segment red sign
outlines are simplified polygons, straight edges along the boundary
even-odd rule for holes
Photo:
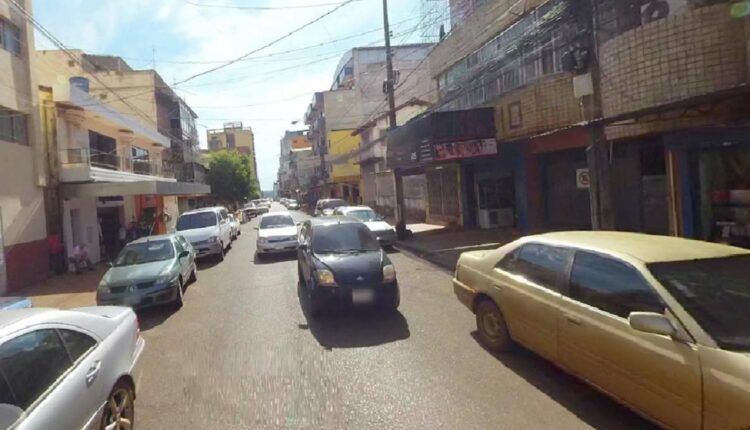
[[[497,144],[495,139],[483,139],[479,140],[473,140],[461,142],[434,144],[435,154],[434,160],[446,160],[477,157],[480,156],[493,155],[497,154]]]

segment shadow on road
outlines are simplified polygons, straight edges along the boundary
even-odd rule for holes
[[[196,265],[199,270],[206,270],[212,268],[220,263],[219,259],[215,256],[206,256],[208,257],[203,257],[197,260],[196,261]]]
[[[635,429],[655,430],[659,428],[640,417],[633,412],[572,376],[566,373],[549,362],[517,344],[510,352],[502,353],[495,353],[486,349],[482,344],[476,331],[470,334],[474,339],[484,350],[535,387],[553,399],[594,428],[601,429]]]
[[[176,307],[169,304],[156,306],[137,311],[141,331],[147,331],[162,324],[179,310]]]
[[[377,308],[348,308],[334,309],[314,318],[309,313],[308,303],[302,289],[298,287],[298,295],[307,324],[299,324],[299,329],[308,329],[319,344],[327,349],[342,348],[370,347],[406,339],[410,337],[410,333],[407,321],[399,311],[388,311]]]
[[[256,252],[254,255],[254,264],[259,265],[290,261],[295,260],[297,257],[296,251],[287,253],[271,254],[260,257]]]

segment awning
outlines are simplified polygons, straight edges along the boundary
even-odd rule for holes
[[[62,187],[64,198],[102,197],[109,196],[150,195],[175,196],[189,196],[210,194],[211,190],[209,186],[205,184],[181,182],[147,181],[138,181],[134,182],[125,182],[65,184]]]

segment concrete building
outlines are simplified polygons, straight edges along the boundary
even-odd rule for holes
[[[240,153],[251,157],[253,169],[252,174],[257,184],[258,181],[257,176],[257,165],[254,135],[251,127],[245,127],[242,122],[225,123],[223,129],[213,129],[207,130],[208,153],[223,150],[236,151]]]
[[[48,253],[44,190],[47,184],[44,148],[40,133],[39,105],[34,74],[34,32],[21,12],[7,2],[1,2],[0,7],[0,97],[0,294],[13,291],[44,279],[48,276]],[[31,12],[32,0],[25,0],[25,8]]]
[[[331,90],[316,93],[305,116],[305,122],[310,128],[310,137],[315,153],[321,157],[321,166],[316,177],[320,183],[319,190],[320,197],[340,197],[357,203],[360,199],[360,179],[359,156],[360,136],[352,133],[362,125],[386,110],[386,105],[382,84],[386,78],[385,47],[365,47],[353,49],[343,56],[335,72]],[[430,100],[435,98],[434,83],[431,79],[425,59],[433,44],[411,44],[391,47],[395,73],[404,81],[396,80],[396,104],[415,98]]]
[[[310,187],[310,180],[314,173],[314,169],[317,165],[318,160],[314,156],[310,142],[307,136],[307,131],[303,130],[296,131],[286,131],[280,142],[280,152],[278,178],[280,196],[291,197],[298,199],[305,195]]]
[[[120,228],[136,223],[139,235],[162,233],[173,230],[180,211],[179,200],[208,194],[210,190],[206,184],[177,181],[171,152],[174,148],[184,157],[183,147],[187,145],[189,158],[181,158],[178,171],[194,180],[194,175],[185,173],[195,165],[191,142],[185,143],[181,136],[173,135],[172,131],[183,131],[181,127],[172,127],[172,120],[179,120],[182,112],[173,110],[181,103],[153,70],[133,71],[118,57],[89,56],[81,52],[37,51],[36,56],[43,117],[42,129],[44,133],[50,179],[47,211],[49,228],[62,238],[66,254],[70,255],[75,244],[85,244],[93,262],[114,257],[120,246],[118,235]],[[123,88],[129,91],[131,86],[138,86],[138,97],[128,97],[119,91]]]

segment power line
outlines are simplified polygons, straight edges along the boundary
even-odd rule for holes
[[[196,7],[217,8],[225,9],[246,10],[282,10],[299,9],[316,8],[341,4],[340,2],[336,3],[322,3],[306,5],[278,6],[241,6],[205,3],[201,3],[191,0],[182,0],[186,3]],[[357,2],[362,0],[353,0]]]
[[[239,61],[241,61],[262,50],[274,45],[300,31],[336,12],[338,10],[351,3],[356,0],[346,0],[334,8],[301,26],[274,40],[244,54],[232,60],[194,75],[175,83],[175,86],[182,84],[196,78],[216,71],[231,65]],[[15,2],[17,0],[10,0]]]

